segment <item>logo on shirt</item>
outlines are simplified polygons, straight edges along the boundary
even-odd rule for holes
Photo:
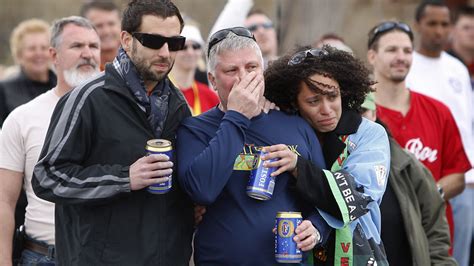
[[[262,151],[263,146],[256,146],[252,144],[245,144],[243,148],[243,150],[237,157],[234,163],[234,170],[249,171],[253,170],[253,169],[257,168],[259,160],[259,156],[261,149]],[[297,149],[299,145],[287,145],[290,150],[291,151],[300,156],[301,156]]]
[[[406,143],[405,148],[406,150],[415,155],[416,158],[420,161],[424,161],[426,160],[430,162],[433,162],[437,160],[437,155],[438,151],[429,147],[425,147],[421,141],[420,138],[414,138],[416,139],[411,139]]]
[[[349,140],[348,143],[348,153],[352,153],[355,149],[356,148],[356,144],[353,142]]]
[[[383,187],[385,185],[386,177],[387,172],[385,166],[381,165],[375,165],[374,168],[374,170],[376,174],[377,184],[378,182],[379,187]]]

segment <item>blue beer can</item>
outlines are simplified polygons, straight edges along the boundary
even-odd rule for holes
[[[257,158],[257,163],[253,170],[251,171],[246,191],[248,196],[258,200],[269,200],[272,196],[274,190],[275,182],[275,178],[270,175],[277,169],[273,167],[271,168],[267,168],[263,166],[263,160],[261,160],[261,155],[262,157],[265,153],[261,151],[260,152]],[[272,159],[267,162],[272,162],[278,159]]]
[[[152,139],[147,142],[146,149],[147,155],[156,154],[164,154],[168,156],[172,160],[173,153],[172,144],[170,141],[163,139]],[[164,194],[170,191],[172,187],[172,175],[169,175],[169,180],[165,182],[148,186],[147,191],[153,194]]]
[[[293,238],[296,235],[295,230],[302,221],[302,216],[300,212],[278,212],[276,218],[275,227],[276,225],[275,246],[275,258],[278,263],[300,263],[302,260],[302,252],[297,247],[297,245]]]

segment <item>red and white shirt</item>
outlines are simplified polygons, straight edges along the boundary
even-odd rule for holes
[[[455,173],[464,173],[471,168],[471,166],[464,149],[461,140],[459,130],[448,108],[442,103],[430,97],[411,91],[410,94],[410,108],[405,117],[400,112],[377,105],[377,115],[387,126],[394,139],[404,148],[410,152],[430,170],[436,181],[447,175]]]
[[[462,144],[459,130],[449,109],[442,103],[430,97],[411,91],[410,94],[410,108],[405,117],[400,112],[377,105],[377,116],[385,123],[395,140],[403,147],[410,152],[431,171],[435,181],[447,175],[455,173],[464,173],[471,169],[471,166]],[[450,204],[447,202],[446,214],[452,239],[454,231],[453,213]]]

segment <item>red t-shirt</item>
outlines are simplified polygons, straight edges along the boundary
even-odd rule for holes
[[[410,152],[430,170],[435,180],[438,181],[440,178],[453,173],[464,173],[472,168],[463,147],[460,135],[459,130],[451,113],[447,107],[442,103],[430,97],[411,91],[410,108],[405,117],[400,112],[377,105],[377,115],[387,126],[394,139],[404,148]],[[452,236],[453,230],[452,210],[448,202],[447,211],[447,216]]]
[[[201,113],[203,113],[210,109],[214,107],[219,103],[219,99],[216,93],[213,91],[206,85],[202,83],[195,81],[196,86],[197,85],[199,100],[201,107]],[[192,111],[194,107],[195,99],[193,90],[192,86],[188,88],[182,89],[181,90],[185,97],[188,103],[191,108]],[[193,115],[197,115],[200,113],[197,113],[193,112]]]

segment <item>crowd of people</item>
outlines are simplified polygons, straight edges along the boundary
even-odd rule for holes
[[[279,52],[276,25],[263,10],[253,9],[251,0],[228,1],[205,41],[196,21],[184,15],[171,0],[130,0],[123,12],[109,0],[89,2],[83,5],[79,15],[60,18],[50,23],[39,19],[24,20],[12,32],[9,45],[17,68],[0,83],[0,265],[275,265],[275,218],[278,212],[301,212],[303,221],[294,228],[293,242],[304,254],[300,265],[472,265],[474,226],[474,103],[472,93],[474,82],[474,6],[463,6],[453,11],[441,0],[423,0],[416,9],[413,27],[401,21],[385,20],[368,29],[366,59],[358,58],[340,35],[327,33],[312,43]],[[248,196],[246,191],[252,170],[260,161],[275,180],[270,199],[263,201]],[[150,139],[165,139],[172,143],[173,155],[149,154],[145,148]],[[148,192],[147,186],[172,183],[170,191],[159,195]],[[415,47],[415,29],[420,39]]]

